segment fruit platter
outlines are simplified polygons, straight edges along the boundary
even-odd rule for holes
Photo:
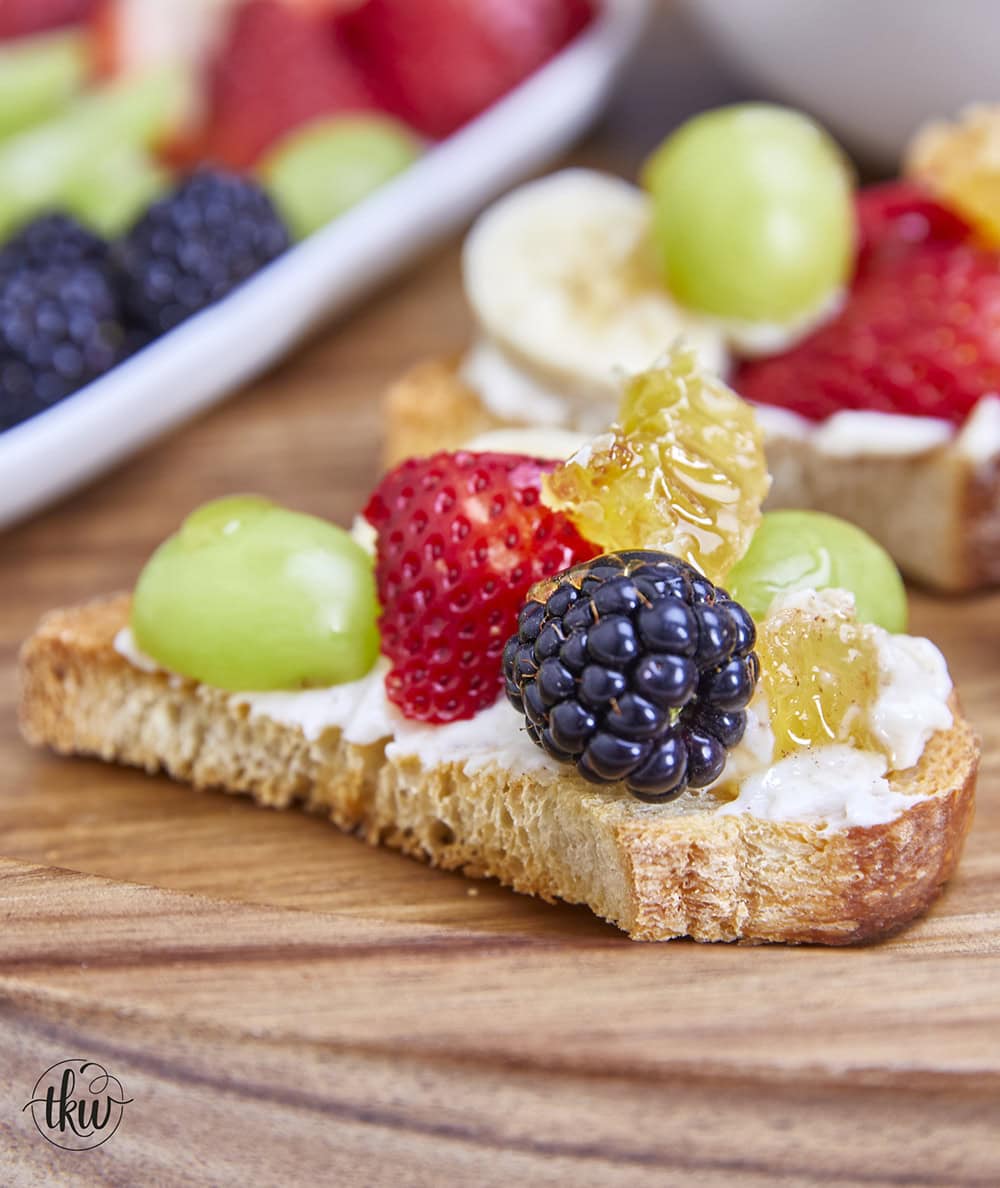
[[[456,19],[447,6],[408,27],[393,0],[351,7],[272,0],[189,5],[188,23],[162,19],[168,9],[138,0],[51,6],[54,28],[43,28],[46,5],[13,6],[0,32],[0,79],[9,79],[0,162],[5,197],[0,215],[0,269],[22,273],[59,265],[56,273],[32,285],[21,278],[9,297],[13,339],[0,420],[0,523],[12,522],[111,465],[273,363],[322,319],[341,311],[475,210],[484,200],[564,146],[593,118],[641,28],[645,5],[552,0],[518,6],[533,35]],[[468,69],[441,76],[435,61],[465,59]],[[64,344],[59,327],[70,320],[81,337]],[[21,324],[56,326],[25,338]]]

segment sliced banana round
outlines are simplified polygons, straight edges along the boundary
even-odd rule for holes
[[[617,178],[590,170],[570,169],[524,185],[489,208],[474,225],[466,239],[462,258],[466,295],[483,330],[518,362],[555,385],[599,397],[617,397],[622,375],[647,369],[681,337],[695,349],[703,366],[720,373],[726,369],[727,357],[721,332],[704,319],[680,309],[670,298],[656,272],[649,247],[650,203],[641,190]]]

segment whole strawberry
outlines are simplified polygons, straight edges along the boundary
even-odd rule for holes
[[[556,53],[591,20],[591,0],[419,0],[365,0],[341,19],[339,26],[348,45],[374,89],[381,105],[430,137],[445,137],[486,108]]]
[[[860,273],[841,314],[785,354],[743,365],[734,384],[743,397],[763,404],[781,406],[818,421],[846,408],[944,418],[960,425],[983,394],[1000,391],[1000,256],[978,249],[971,242],[927,241],[899,254],[892,252]]]
[[[859,277],[870,268],[895,261],[923,245],[960,242],[971,237],[971,229],[957,214],[942,205],[922,187],[910,180],[897,180],[864,187],[857,192],[856,205],[859,238],[856,272]]]
[[[366,81],[346,56],[320,11],[313,12],[309,6],[273,0],[248,0],[233,11],[226,39],[209,72],[207,129],[200,153],[211,161],[237,170],[250,166],[281,136],[317,116],[366,109],[375,106]]]
[[[0,39],[11,39],[85,21],[96,4],[96,0],[1,0],[0,5]]]
[[[393,665],[385,683],[389,698],[409,718],[438,724],[468,718],[494,702],[503,690],[502,653],[528,589],[535,583],[595,554],[598,550],[583,539],[565,516],[547,509],[541,502],[541,477],[555,464],[515,455],[461,451],[406,461],[386,476],[374,492],[363,514],[378,532],[376,576],[381,612],[382,649]]]

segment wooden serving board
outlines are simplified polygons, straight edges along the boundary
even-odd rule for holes
[[[248,393],[53,512],[0,540],[0,788],[0,1082],[10,1184],[48,1183],[52,1167],[74,1184],[283,1182],[663,1184],[667,1174],[721,1183],[991,1184],[1000,1179],[997,1108],[1000,1103],[1000,806],[996,595],[960,601],[913,598],[913,627],[941,643],[986,745],[977,819],[958,878],[930,916],[887,944],[856,950],[635,945],[581,908],[547,905],[367,847],[306,814],[268,812],[221,794],[197,793],[158,777],[29,751],[15,733],[15,649],[43,608],[128,584],[148,552],[190,506],[222,491],[256,489],[346,522],[376,471],[377,410],[370,396],[406,360],[462,322],[452,252]],[[59,1152],[43,1140],[21,1107],[43,1069],[74,1054],[100,1060],[133,1096],[118,1133],[92,1152]]]
[[[929,916],[890,942],[857,950],[634,944],[581,908],[547,905],[367,847],[306,814],[268,812],[221,794],[199,793],[144,774],[29,751],[16,734],[15,650],[43,610],[130,585],[145,557],[193,505],[224,492],[254,490],[347,523],[377,472],[378,394],[391,376],[426,351],[459,347],[468,331],[452,248],[252,389],[80,495],[0,539],[0,1182],[4,1185],[340,1184],[385,1185],[865,1184],[992,1185],[1000,1182],[1000,755],[999,595],[956,601],[913,598],[913,627],[942,645],[985,746],[978,815],[958,877]],[[98,1061],[121,1080],[131,1098],[117,1133],[95,1150],[66,1152],[48,1144],[22,1109],[43,1069],[74,1056]],[[590,158],[612,161],[599,141]]]

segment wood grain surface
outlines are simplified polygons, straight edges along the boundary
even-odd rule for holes
[[[959,874],[931,915],[888,943],[855,950],[634,945],[578,907],[544,905],[497,887],[437,872],[342,836],[317,817],[267,812],[222,794],[196,793],[160,778],[30,751],[19,740],[14,719],[16,647],[45,609],[130,585],[145,557],[193,505],[224,492],[254,490],[346,524],[378,471],[378,397],[388,379],[422,354],[460,347],[469,331],[452,244],[232,401],[0,541],[0,1184],[9,1185],[337,1184],[812,1185],[994,1185],[1000,1181],[1000,666],[1000,594],[950,602],[913,595],[913,628],[942,645],[985,746],[978,815]],[[45,1067],[73,1055],[99,1060],[122,1080],[133,1100],[115,1137],[92,1152],[62,1152],[45,1143],[21,1108]],[[660,34],[603,129],[577,157],[628,171],[672,116],[650,122],[649,105],[665,60],[689,81],[681,108],[720,98]]]

